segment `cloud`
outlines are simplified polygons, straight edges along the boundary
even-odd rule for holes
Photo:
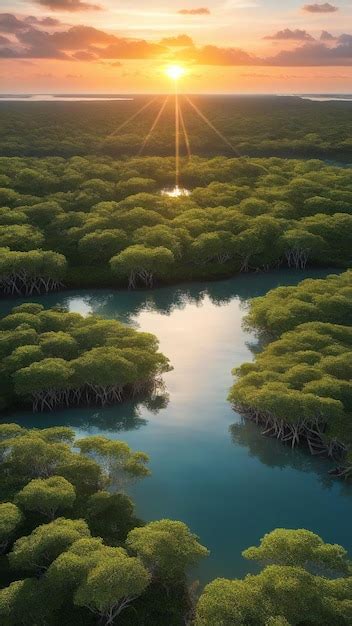
[[[109,34],[103,31],[90,26],[78,25],[79,26],[74,26],[65,31],[58,31],[51,34],[41,31],[35,31],[36,35],[39,32],[54,44],[59,49],[68,51],[77,50],[93,44],[103,45],[113,43],[120,39],[114,35]],[[20,35],[21,40],[31,43],[34,31],[30,31],[27,38],[25,35]]]
[[[72,54],[73,58],[80,61],[89,61],[96,60],[96,55],[88,51],[82,50],[81,50]]]
[[[65,30],[50,32],[39,27],[43,25],[41,21],[38,27],[32,25],[27,18],[19,18],[10,14],[0,14],[0,32],[9,33],[16,37],[16,43],[10,42],[1,51],[2,58],[46,58],[72,60],[94,61],[100,59],[144,59],[153,57],[167,52],[169,48],[162,44],[139,40],[123,38],[110,34],[90,26],[79,25],[70,27]],[[194,42],[185,35],[174,41],[186,45]]]
[[[121,67],[124,65],[119,61],[96,61],[100,64],[98,65],[102,65],[106,67]]]
[[[316,3],[314,4],[308,4],[303,6],[303,10],[307,12],[314,13],[333,13],[338,11],[339,9],[338,7],[329,3],[325,3],[321,4]]]
[[[321,33],[320,38],[321,41],[334,41],[337,39],[332,34],[327,31],[323,30]]]
[[[27,58],[49,58],[64,59],[75,58],[78,60],[94,60],[100,56],[107,48],[102,48],[103,45],[108,46],[121,41],[119,38],[92,27],[84,26],[74,26],[65,31],[59,31],[51,33],[33,28],[28,28],[26,31],[17,33],[17,38],[20,44],[24,45],[23,56]],[[95,48],[93,51],[93,46],[100,46]],[[70,58],[69,53],[73,53]]]
[[[161,40],[160,43],[162,45],[172,47],[182,47],[191,46],[195,45],[191,37],[185,34],[182,34],[175,37],[168,37]]]
[[[209,8],[203,7],[199,7],[201,8],[185,9],[180,9],[178,12],[179,14],[184,15],[210,15],[210,11]]]
[[[352,35],[348,34],[341,34],[337,39],[337,40],[340,44],[347,45],[352,45]]]
[[[88,3],[81,0],[33,0],[41,6],[49,9],[53,11],[63,11],[72,12],[93,10],[94,11],[102,10],[102,6]]]
[[[10,47],[2,47],[4,48],[0,48],[0,58],[3,59],[14,59],[19,58],[22,56],[16,50]]]
[[[106,59],[148,59],[160,55],[166,51],[166,48],[159,44],[148,42],[144,40],[136,40],[124,39],[116,37],[114,42],[104,48],[91,46],[91,51],[95,53],[97,58]]]
[[[294,50],[286,51],[282,51],[273,57],[267,58],[263,60],[264,65],[281,66],[287,67],[292,66],[310,67],[317,66],[352,66],[352,36],[347,35],[343,42],[333,47],[329,47],[322,43],[306,44]]]
[[[284,74],[270,73],[264,74],[252,72],[248,72],[240,74],[241,77],[253,79],[254,78],[260,79],[263,78],[271,80],[283,79],[286,80],[290,79],[299,80],[306,79],[305,75],[292,74],[290,73]],[[330,80],[347,80],[351,77],[347,75],[336,74],[328,75],[324,74],[322,75],[314,75],[314,80],[323,80],[321,79]]]
[[[251,55],[242,49],[234,48],[223,48],[212,45],[206,45],[204,47],[186,50],[184,55],[185,59],[190,58],[196,63],[200,65],[238,66],[245,65],[251,65],[260,64],[258,58]]]
[[[141,39],[123,38],[96,28],[84,25],[70,26],[59,23],[60,29],[55,29],[56,24],[49,18],[27,18],[5,13],[0,15],[0,58],[5,59],[56,59],[70,61],[117,63],[124,59],[144,59],[156,58],[160,63],[166,60],[183,61],[190,65],[209,66],[256,66],[261,67],[352,66],[352,35],[345,33],[336,38],[326,31],[322,32],[320,40],[315,40],[304,30],[294,30],[286,29],[268,37],[274,41],[281,41],[290,43],[289,49],[280,51],[275,54],[263,58],[239,48],[210,45],[197,46],[189,36],[184,34],[173,37],[165,38],[158,42]],[[292,50],[292,43],[298,44]]]
[[[61,25],[61,24],[60,20],[53,18],[49,17],[39,18],[35,16],[27,16],[23,18],[23,22],[27,24],[34,25],[36,25],[48,27],[53,27]]]
[[[314,39],[307,31],[299,29],[292,30],[288,28],[277,32],[272,35],[268,35],[263,38],[267,40],[280,41],[290,41],[288,40],[297,41],[314,41]]]
[[[7,13],[2,13],[0,16],[0,32],[4,33],[11,33],[15,34],[28,28],[28,24],[23,20],[18,19],[15,15]]]

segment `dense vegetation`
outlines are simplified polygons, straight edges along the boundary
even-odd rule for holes
[[[317,625],[342,626],[351,623],[352,615],[351,608],[352,588],[351,565],[343,548],[335,544],[326,544],[315,533],[305,530],[295,530],[277,529],[263,537],[258,547],[251,547],[241,554],[247,559],[256,561],[265,566],[259,574],[246,576],[243,580],[216,579],[207,585],[197,604],[195,626],[309,626]]]
[[[308,265],[347,267],[351,264],[352,234],[352,184],[350,170],[316,158],[352,162],[350,103],[317,104],[288,98],[195,98],[203,111],[231,143],[225,144],[202,123],[185,101],[181,102],[194,156],[181,162],[181,183],[191,191],[188,197],[170,198],[159,191],[174,184],[173,106],[170,102],[142,157],[136,157],[161,103],[156,100],[133,124],[120,127],[147,99],[137,96],[133,101],[102,103],[0,103],[0,293],[30,296],[68,286],[146,286],[185,279],[217,277],[284,266],[303,270]],[[26,429],[14,424],[1,424],[0,429],[0,622],[6,626],[93,626],[98,624],[196,626],[347,626],[352,623],[352,566],[343,547],[326,543],[311,531],[278,529],[264,536],[259,546],[246,549],[242,557],[257,563],[255,573],[238,580],[218,579],[207,585],[197,601],[194,585],[189,585],[189,572],[209,552],[183,522],[165,519],[146,523],[136,517],[132,500],[123,492],[131,483],[149,475],[147,454],[132,450],[126,443],[97,436],[76,440],[71,428]],[[337,475],[352,476],[351,306],[352,272],[317,281],[305,281],[297,287],[280,288],[253,302],[245,324],[273,340],[251,363],[240,366],[230,399],[247,417],[264,426],[264,432],[294,446],[304,442],[314,454],[329,454],[338,464]],[[87,317],[30,303],[17,306],[0,323],[0,407],[30,404],[37,411],[90,403],[104,406],[153,389],[169,365],[154,336],[96,316]]]
[[[147,456],[131,450],[125,443],[95,436],[75,441],[73,431],[65,427],[27,430],[15,424],[1,424],[0,429],[0,479],[2,498],[0,505],[0,570],[1,576],[0,619],[3,626],[19,626],[72,624],[92,625],[99,624],[133,626],[137,624],[215,626],[284,626],[313,625],[346,626],[351,622],[352,588],[352,568],[345,550],[341,546],[327,543],[310,531],[278,529],[264,536],[259,546],[246,549],[242,555],[265,566],[260,573],[237,580],[217,579],[206,586],[198,601],[185,573],[209,553],[183,522],[163,519],[145,524],[135,517],[132,500],[121,491],[131,481],[148,475]]]
[[[172,158],[144,157],[117,161],[109,157],[75,157],[67,159],[57,157],[37,158],[0,158],[0,291],[11,294],[31,294],[66,286],[152,286],[155,280],[172,281],[184,279],[217,277],[252,270],[264,270],[282,265],[303,269],[308,264],[348,266],[351,260],[352,234],[352,184],[349,170],[314,160],[252,159],[220,157],[208,160],[197,157],[183,161],[182,182],[193,190],[189,197],[171,198],[160,194],[160,189],[173,183],[175,162]]]
[[[352,326],[352,269],[341,274],[328,276],[324,279],[306,279],[296,286],[292,287],[279,287],[270,291],[263,297],[258,297],[251,301],[250,308],[245,320],[245,327],[272,337],[278,337],[283,332],[294,329],[298,324],[315,321]]]
[[[158,98],[132,123],[119,129],[124,122],[153,98],[149,96],[134,96],[132,100],[113,102],[0,102],[0,133],[2,138],[0,154],[6,156],[65,156],[92,154],[104,154],[119,158],[123,155],[132,156],[138,152],[158,112],[162,100]],[[192,100],[242,155],[257,156],[318,157],[345,159],[351,162],[352,147],[351,104],[342,101],[321,103],[305,101],[290,97],[265,97],[193,96]],[[188,132],[192,152],[206,156],[221,154],[231,155],[231,150],[196,114],[185,98],[180,100]],[[145,153],[163,156],[172,155],[174,151],[172,130],[174,122],[173,102],[170,100],[156,129],[146,146]]]
[[[230,401],[248,418],[265,427],[263,432],[293,446],[302,443],[307,443],[312,454],[326,454],[342,464],[336,471],[338,476],[350,477],[352,473],[352,396],[351,379],[352,335],[351,312],[352,272],[348,271],[340,276],[333,275],[321,280],[305,280],[296,287],[281,287],[269,292],[266,296],[254,300],[246,321],[247,325],[278,338],[257,355],[254,362],[242,364],[234,373],[237,379],[230,393]]]
[[[122,492],[127,483],[148,476],[147,455],[141,452],[133,452],[126,443],[97,436],[74,441],[74,431],[64,427],[28,430],[13,424],[1,424],[0,429],[0,479],[2,499],[0,506],[1,585],[0,596],[0,621],[3,626],[20,626],[74,624],[119,624],[134,625],[143,623],[181,625],[191,609],[191,597],[186,585],[186,571],[209,553],[182,522],[167,520],[155,521],[145,525],[135,516],[132,500]]]
[[[161,374],[169,369],[168,359],[159,352],[157,339],[151,334],[137,331],[115,320],[105,320],[97,316],[83,317],[79,314],[57,309],[46,309],[40,304],[26,303],[13,308],[10,314],[0,320],[1,390],[1,408],[14,404],[31,403],[34,411],[52,410],[57,407],[87,404],[96,404],[102,406],[120,401],[127,396],[132,396],[154,390]]]

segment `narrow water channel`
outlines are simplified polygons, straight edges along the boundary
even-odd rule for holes
[[[341,543],[352,553],[350,522],[352,515],[352,488],[328,477],[328,461],[310,457],[304,451],[292,451],[276,441],[264,438],[253,424],[244,423],[225,400],[231,383],[231,368],[251,358],[257,346],[254,336],[243,331],[241,324],[248,298],[260,295],[279,285],[295,284],[307,276],[319,277],[331,272],[310,271],[304,273],[281,271],[273,273],[248,275],[213,283],[197,283],[138,292],[98,290],[68,292],[33,299],[49,306],[60,304],[84,314],[91,312],[126,322],[158,336],[161,350],[170,358],[174,370],[165,376],[166,392],[147,404],[130,403],[104,409],[75,409],[35,415],[24,411],[6,417],[6,421],[14,421],[29,426],[70,425],[80,435],[97,433],[126,440],[133,448],[144,450],[150,455],[152,476],[130,489],[140,516],[147,520],[165,517],[184,520],[211,551],[211,555],[201,566],[197,574],[203,582],[218,576],[235,577],[250,571],[253,566],[241,558],[241,551],[246,547],[255,544],[263,534],[276,527],[307,528],[318,532],[327,541]],[[1,301],[0,313],[4,314],[21,301],[12,299]]]

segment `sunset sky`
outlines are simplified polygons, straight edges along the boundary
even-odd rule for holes
[[[168,63],[183,63],[187,70],[180,87],[186,92],[267,93],[333,92],[352,93],[352,0],[324,2],[289,0],[183,0],[158,0],[148,3],[142,0],[0,0],[0,93],[113,93],[164,92],[169,89],[169,82],[163,70]]]

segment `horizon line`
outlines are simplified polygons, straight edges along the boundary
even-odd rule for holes
[[[160,96],[170,95],[169,92],[159,91],[161,92],[149,91],[138,92],[132,91],[111,92],[89,91],[58,91],[52,92],[44,90],[45,91],[0,91],[0,98],[14,96],[45,96],[60,97],[65,96],[69,97],[86,96],[105,96],[118,97],[151,95]],[[224,96],[274,96],[278,97],[293,96],[312,96],[316,95],[323,96],[352,96],[352,91],[321,91],[299,92],[236,92],[223,91],[213,92],[194,91],[190,92],[180,92],[180,95],[194,95],[215,96],[219,95]]]

